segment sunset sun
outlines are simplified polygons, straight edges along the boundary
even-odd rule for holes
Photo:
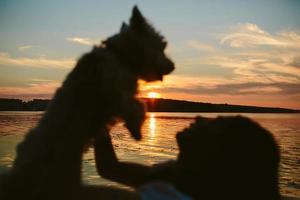
[[[159,98],[160,96],[160,94],[156,92],[149,92],[147,95],[148,98]]]

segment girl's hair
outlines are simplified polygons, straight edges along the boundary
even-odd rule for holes
[[[188,150],[180,152],[178,159],[180,163],[181,156],[183,161],[179,165],[177,183],[178,187],[196,198],[211,199],[247,199],[280,199],[278,184],[278,167],[280,158],[279,149],[271,133],[252,120],[241,116],[233,117],[219,117],[213,120],[209,120],[199,117],[196,121],[189,129],[185,130],[186,134],[190,134],[191,141]]]

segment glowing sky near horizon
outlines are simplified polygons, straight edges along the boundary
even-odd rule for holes
[[[99,44],[101,40],[117,32],[122,22],[129,20],[133,5],[137,4],[144,15],[166,38],[169,42],[167,52],[176,64],[176,71],[165,78],[163,83],[142,84],[140,88],[142,96],[146,96],[150,92],[156,92],[163,98],[170,98],[206,102],[295,108],[300,110],[300,0],[254,0],[250,1],[228,0],[190,0],[186,1],[174,0],[155,1],[137,0],[110,1],[94,0],[81,1],[37,0],[18,1],[14,0],[0,0],[0,97],[29,99],[36,98],[51,98],[56,88],[60,86],[63,80],[82,54],[90,50],[93,44]]]

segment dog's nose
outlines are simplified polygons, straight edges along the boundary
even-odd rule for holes
[[[163,74],[168,74],[172,72],[175,68],[175,67],[174,63],[170,60],[168,59],[163,69]]]

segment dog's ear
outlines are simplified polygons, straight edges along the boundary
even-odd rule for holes
[[[129,27],[128,26],[125,22],[123,22],[121,28],[120,29],[120,33],[125,32],[127,31]]]
[[[145,19],[142,15],[137,6],[134,6],[132,13],[132,15],[130,21],[130,27],[134,30],[138,32],[145,30],[147,27],[147,23]]]

